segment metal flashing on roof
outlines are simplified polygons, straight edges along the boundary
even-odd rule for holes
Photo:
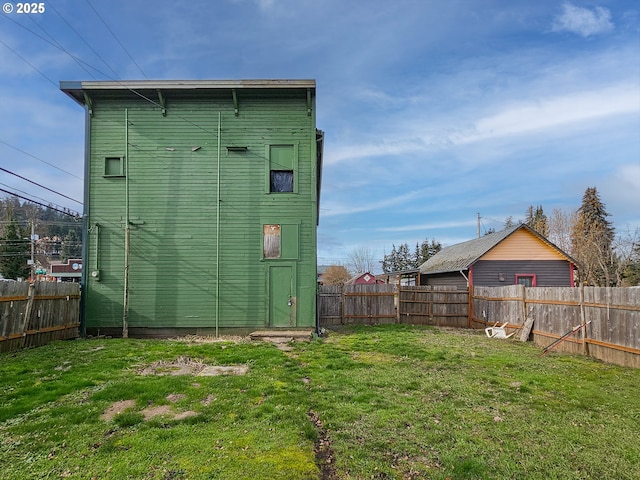
[[[60,81],[60,89],[81,105],[85,105],[84,92],[99,91],[155,91],[178,90],[184,91],[191,90],[230,90],[253,89],[301,89],[308,93],[316,88],[316,80],[308,79],[253,79],[249,80],[134,80],[112,81]]]

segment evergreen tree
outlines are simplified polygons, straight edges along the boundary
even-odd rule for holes
[[[593,286],[612,286],[614,279],[614,274],[616,259],[613,247],[613,243],[615,232],[611,222],[607,219],[609,215],[606,210],[595,187],[590,187],[586,190],[576,216],[576,220],[572,230],[571,238],[573,255],[580,265],[579,277],[581,281]]]
[[[65,262],[71,258],[80,258],[82,253],[81,243],[79,237],[74,229],[69,229],[62,242],[62,247],[61,252],[62,260]]]
[[[20,227],[12,215],[4,229],[4,234],[0,243],[0,254],[1,272],[4,278],[16,279],[21,278],[28,278],[30,271],[27,261],[30,257],[30,241],[24,238],[26,234]]]
[[[442,248],[441,243],[433,239],[429,242],[426,238],[422,243],[416,243],[415,249],[411,252],[407,243],[402,244],[396,247],[394,243],[391,254],[385,255],[381,263],[383,272],[388,273],[417,269],[432,256],[439,252]]]
[[[543,210],[542,206],[537,206],[534,211],[533,205],[529,207],[526,213],[525,224],[532,228],[542,235],[546,237],[549,235],[549,228],[547,218]]]

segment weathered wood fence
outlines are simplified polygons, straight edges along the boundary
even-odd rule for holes
[[[319,290],[319,298],[320,326],[359,324],[399,323],[460,327],[468,327],[468,291],[451,289],[451,287],[403,286],[398,289],[394,284],[379,284],[377,285],[347,285],[343,287],[335,286],[321,286]]]
[[[517,285],[505,287],[473,287],[472,327],[483,328],[494,324],[508,322],[507,332],[519,332],[527,318],[533,319],[533,327],[530,337],[537,346],[545,347],[577,326],[584,326],[566,340],[556,346],[554,350],[586,354],[607,362],[628,366],[640,367],[640,288],[626,288],[584,287],[577,288],[563,287],[540,287],[528,288]]]
[[[640,367],[640,288],[560,287],[540,287],[526,288],[520,285],[501,287],[474,287],[469,290],[454,290],[449,287],[384,285],[350,285],[343,288],[323,286],[319,290],[319,321],[321,326],[359,324],[399,323],[482,329],[495,324],[508,323],[507,332],[519,335],[527,318],[533,319],[533,327],[529,337],[537,346],[546,347],[576,326],[583,325],[575,334],[556,346],[554,350],[589,355],[607,362],[628,366]]]
[[[54,340],[74,338],[78,336],[80,291],[79,284],[67,282],[60,283],[46,282],[38,282],[31,284],[24,282],[13,282],[1,281],[0,286],[0,352],[15,350],[26,347],[43,345]]]
[[[410,324],[442,326],[465,328],[469,326],[468,320],[469,316],[469,296],[467,290],[458,290],[452,287],[424,286],[401,286],[398,292],[399,299],[398,318],[399,323]]]

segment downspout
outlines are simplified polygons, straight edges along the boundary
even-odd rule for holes
[[[220,204],[221,200],[220,189],[221,182],[220,181],[220,167],[221,145],[221,112],[218,113],[218,126],[217,165],[217,172],[216,176],[217,182],[216,192],[217,190],[216,213],[216,297],[215,320],[215,334],[217,338],[219,335],[219,324],[220,304],[219,300],[220,288],[220,260],[219,256],[220,246]]]
[[[467,283],[467,287],[469,287],[470,284],[469,279],[466,275],[465,275],[463,270],[460,270],[459,272],[465,279]]]
[[[124,221],[125,225],[124,236],[124,291],[123,306],[122,337],[128,339],[129,294],[129,279],[130,245],[129,201],[129,172],[128,163],[129,159],[128,154],[128,109],[125,108],[125,153],[124,164],[125,186],[125,216]]]
[[[80,337],[86,337],[86,312],[87,278],[88,255],[89,251],[88,249],[89,237],[88,233],[89,213],[89,199],[90,155],[91,147],[90,143],[91,121],[91,107],[86,104],[85,115],[85,147],[84,170],[84,183],[83,204],[82,227],[82,249],[81,254],[83,261],[83,266],[81,276],[80,319]]]

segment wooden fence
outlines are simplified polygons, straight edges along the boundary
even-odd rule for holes
[[[443,326],[464,328],[469,326],[469,298],[467,290],[460,290],[450,287],[426,286],[401,286],[399,290],[399,308],[398,317],[399,323],[409,324]]]
[[[319,292],[320,308],[320,326],[359,324],[397,323],[397,314],[395,306],[395,285],[387,284],[379,284],[377,285],[347,285],[343,287],[335,286],[321,286]]]
[[[541,287],[527,288],[517,285],[505,287],[473,287],[472,324],[475,328],[483,328],[494,324],[508,322],[507,331],[519,333],[526,319],[531,318],[534,324],[530,337],[537,346],[546,347],[577,326],[583,326],[566,340],[556,346],[554,350],[585,354],[604,361],[626,366],[640,367],[640,288],[626,288],[583,287],[579,288],[561,287]]]
[[[356,324],[400,323],[482,329],[495,324],[508,323],[507,331],[518,337],[527,318],[534,320],[529,338],[543,349],[577,326],[585,325],[566,340],[554,347],[555,350],[589,355],[607,362],[628,366],[640,367],[640,288],[560,287],[542,287],[526,288],[520,285],[501,287],[474,287],[469,290],[454,290],[448,287],[383,285],[353,285],[341,287],[321,286],[319,292],[319,321],[321,326]]]
[[[1,281],[0,286],[0,352],[15,350],[26,347],[39,346],[54,340],[74,338],[78,336],[80,291],[79,284],[67,282],[62,283],[40,282],[33,283]]]
[[[396,285],[390,284],[372,285],[321,286],[319,290],[319,317],[321,326],[360,324],[400,323],[460,327],[468,327],[468,291],[451,289],[450,287],[402,286],[398,289]]]

